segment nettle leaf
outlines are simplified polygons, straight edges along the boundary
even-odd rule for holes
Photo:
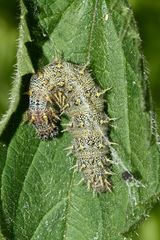
[[[49,239],[104,240],[119,240],[127,238],[128,234],[138,222],[145,218],[146,214],[158,197],[160,192],[159,151],[150,110],[148,88],[143,63],[143,59],[140,49],[140,40],[133,17],[132,12],[128,5],[127,1],[103,0],[88,0],[84,1],[74,0],[59,0],[55,1],[49,0],[21,1],[21,16],[19,45],[17,57],[18,64],[17,71],[18,75],[14,85],[13,102],[6,119],[11,119],[6,127],[7,122],[3,123],[5,128],[2,137],[2,141],[5,145],[6,150],[1,151],[1,159],[5,160],[2,176],[1,198],[4,223],[2,229],[9,239]],[[27,106],[27,99],[20,90],[20,86],[29,85],[29,78],[27,74],[33,72],[33,65],[35,70],[59,56],[76,64],[89,64],[93,76],[98,85],[104,88],[112,87],[111,93],[106,94],[107,106],[107,114],[112,118],[118,118],[114,123],[115,127],[110,129],[109,134],[110,140],[117,143],[111,150],[111,157],[115,163],[113,167],[114,176],[112,176],[113,191],[96,195],[87,190],[86,185],[78,184],[81,179],[80,175],[71,169],[76,160],[72,157],[66,156],[64,149],[70,145],[71,137],[66,133],[51,141],[42,142],[38,139],[32,126],[21,120],[25,108],[19,108],[23,103]],[[14,110],[17,109],[13,117]]]
[[[20,99],[20,94],[22,86],[22,76],[29,73],[34,73],[34,71],[25,43],[27,42],[31,42],[31,39],[28,27],[26,22],[25,17],[27,13],[27,10],[22,0],[21,2],[21,13],[19,29],[18,49],[17,52],[17,61],[15,75],[15,80],[14,80],[12,89],[10,95],[10,106],[7,112],[2,118],[0,122],[0,134],[2,134],[2,133],[5,128],[11,117],[15,112],[18,106]]]

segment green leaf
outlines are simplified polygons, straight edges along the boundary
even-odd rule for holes
[[[29,30],[26,22],[25,17],[27,13],[27,10],[23,2],[24,1],[20,1],[21,9],[21,13],[19,29],[18,49],[17,52],[17,62],[16,67],[15,78],[10,95],[10,104],[9,108],[7,112],[3,117],[0,122],[0,134],[2,134],[2,133],[5,128],[11,117],[15,112],[19,103],[20,99],[20,93],[22,85],[22,76],[23,76],[28,73],[33,73],[34,71],[31,61],[29,57],[27,49],[25,45],[26,42],[30,42],[31,40]]]
[[[74,0],[58,1],[45,0],[29,1],[21,1],[21,19],[20,36],[18,60],[18,70],[19,74],[18,84],[14,84],[16,100],[13,104],[15,110],[20,97],[19,90],[21,84],[20,77],[33,72],[32,65],[36,67],[51,61],[55,58],[62,55],[64,59],[77,64],[89,64],[96,82],[103,88],[113,87],[107,97],[107,112],[109,116],[118,119],[113,123],[116,127],[110,129],[109,138],[118,144],[111,147],[111,156],[114,162],[113,169],[115,174],[112,178],[113,191],[96,195],[87,190],[86,185],[78,184],[81,179],[78,173],[74,173],[72,167],[76,160],[72,157],[67,157],[64,149],[71,143],[71,136],[66,133],[51,141],[43,142],[38,139],[32,126],[22,123],[16,129],[12,123],[15,133],[8,136],[3,134],[3,141],[7,143],[7,154],[2,176],[2,188],[1,193],[2,207],[9,239],[49,239],[104,240],[122,240],[133,227],[141,221],[158,197],[160,192],[159,151],[154,123],[149,104],[148,87],[143,64],[143,59],[140,49],[140,40],[133,17],[132,12],[128,5],[127,1],[103,0],[90,0],[84,1]],[[135,176],[125,181],[122,176],[129,171]],[[18,108],[15,115],[21,115]],[[25,44],[27,41],[31,41],[30,36],[32,36],[32,42]],[[8,119],[12,115],[8,114]],[[6,129],[10,128],[9,124]]]

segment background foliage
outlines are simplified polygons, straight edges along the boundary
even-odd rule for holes
[[[160,59],[159,58],[160,45],[159,44],[160,38],[159,34],[160,19],[159,17],[160,5],[159,1],[136,1],[132,0],[131,2],[133,5],[135,13],[142,39],[142,44],[144,49],[144,53],[149,63],[151,71],[150,77],[151,79],[151,87],[153,95],[154,105],[157,113],[160,113],[160,101],[159,96],[160,84],[159,77],[160,73],[159,64]],[[7,99],[8,94],[11,84],[11,76],[13,71],[13,67],[12,67],[15,62],[15,58],[16,48],[15,40],[17,36],[17,18],[18,14],[17,1],[3,1],[1,0],[0,5],[0,70],[0,87],[1,91],[0,100],[0,112],[2,113],[6,110],[8,102]],[[160,237],[160,226],[160,207],[157,205],[153,211],[152,210],[151,216],[140,228],[138,237],[135,236],[135,238],[145,240],[158,240]]]

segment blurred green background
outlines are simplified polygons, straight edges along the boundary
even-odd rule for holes
[[[15,68],[13,67],[16,62],[16,53],[18,30],[17,31],[18,21],[18,1],[14,0],[0,0],[0,115],[5,112],[8,106],[9,90],[11,89],[13,77],[13,73],[15,72]]]
[[[148,66],[150,70],[150,74],[149,74],[151,89],[153,100],[154,108],[157,114],[159,130],[160,130],[160,82],[159,78],[160,74],[160,0],[129,0],[133,8],[135,16],[142,40],[142,44],[145,56],[148,62]],[[13,77],[15,72],[16,54],[18,31],[18,23],[19,9],[17,0],[0,0],[0,117],[6,110],[8,106],[9,93],[11,88],[12,84]],[[150,216],[136,231],[134,238],[136,240],[160,240],[160,204],[157,204],[152,211]]]

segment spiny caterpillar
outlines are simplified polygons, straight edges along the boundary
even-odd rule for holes
[[[108,159],[108,157],[110,150],[110,143],[106,135],[107,125],[110,120],[104,112],[104,103],[103,94],[106,93],[96,86],[88,70],[81,66],[65,62],[55,62],[44,67],[41,72],[32,77],[30,89],[31,92],[30,97],[29,115],[39,134],[42,139],[53,137],[57,135],[57,126],[56,128],[57,119],[63,114],[67,115],[70,119],[70,123],[65,125],[67,127],[62,131],[68,131],[73,137],[73,142],[71,147],[67,148],[75,155],[77,160],[76,167],[77,170],[82,173],[84,179],[87,184],[88,188],[92,188],[94,192],[104,192],[111,189],[111,184],[108,178],[111,173],[108,169],[112,161]],[[38,101],[38,106],[35,113],[35,107],[33,103]]]

